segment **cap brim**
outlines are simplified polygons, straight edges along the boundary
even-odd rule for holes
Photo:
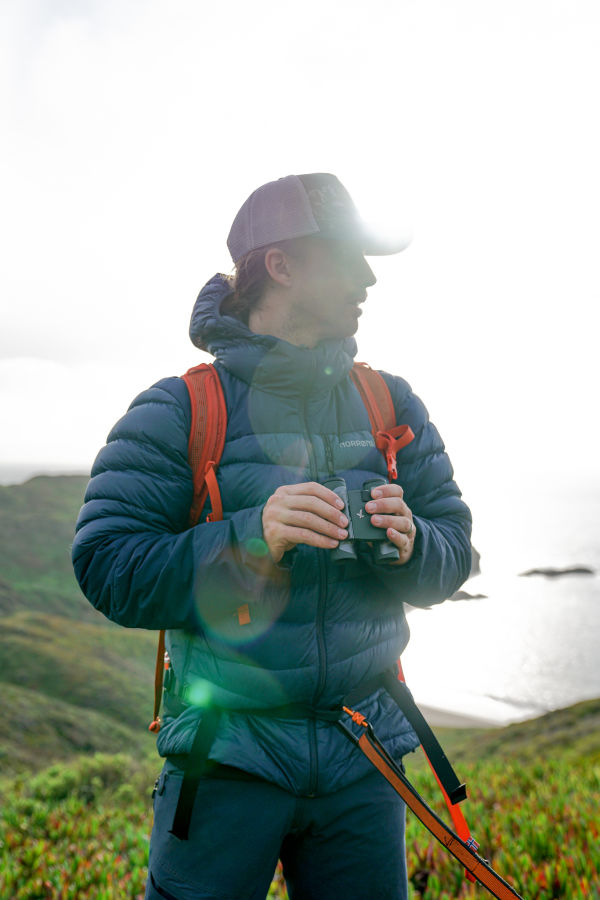
[[[365,256],[383,256],[396,254],[406,249],[412,241],[412,237],[399,237],[395,239],[390,239],[384,240],[379,237],[366,236],[361,245]]]
[[[333,239],[349,241],[358,245],[365,256],[377,256],[392,255],[400,252],[407,248],[412,241],[412,237],[406,234],[387,237],[383,236],[359,221],[349,228],[336,227],[327,229],[321,228],[316,236]]]

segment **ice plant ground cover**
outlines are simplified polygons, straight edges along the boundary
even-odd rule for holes
[[[0,896],[21,900],[70,900],[77,897],[93,900],[137,900],[143,898],[149,833],[151,826],[150,793],[158,768],[156,759],[100,754],[55,765],[37,774],[15,778],[0,785]],[[542,739],[536,741],[533,723],[511,727],[516,736],[528,728],[520,752],[507,753],[493,732],[480,742],[463,731],[453,753],[459,757],[460,776],[469,784],[470,799],[464,808],[481,853],[527,900],[593,900],[600,897],[600,751],[589,733],[570,746],[559,741],[552,747],[547,726]],[[409,811],[407,827],[407,849],[411,899],[446,900],[489,896],[483,887],[468,884],[458,863],[437,843]],[[447,820],[447,815],[432,776],[424,766],[410,758],[407,766],[409,777],[428,802]],[[596,727],[599,702],[578,705],[589,713],[578,717]],[[270,892],[270,898],[286,899],[285,886],[278,871]],[[483,758],[466,759],[480,752]]]

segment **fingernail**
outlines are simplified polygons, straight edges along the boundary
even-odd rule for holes
[[[346,516],[342,514],[339,518],[339,526],[340,524],[343,528],[344,527],[348,524],[348,520]]]
[[[336,505],[339,509],[343,509],[344,505],[344,503],[342,499],[338,497],[336,500]]]
[[[381,490],[377,489],[373,489],[371,493],[372,498],[375,499],[379,498],[383,495],[382,494]]]
[[[372,512],[376,509],[376,505],[374,502],[370,501],[365,505],[365,509],[368,513]]]
[[[346,531],[342,529],[338,529],[338,535],[340,539],[343,539],[347,537],[347,531]]]
[[[373,515],[375,516],[372,516],[371,521],[373,525],[377,525],[381,524],[382,520],[382,517],[377,515]]]

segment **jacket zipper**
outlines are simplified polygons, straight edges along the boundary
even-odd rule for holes
[[[313,706],[315,706],[324,688],[326,677],[326,649],[324,637],[324,623],[327,582],[325,550],[318,548],[319,578],[319,589],[316,620],[316,631],[318,655],[318,676],[317,685],[313,699]],[[318,760],[317,751],[316,720],[309,719],[308,724],[309,732],[310,754],[308,796],[315,796],[318,782]],[[307,404],[304,400],[303,412],[304,426],[307,443],[310,475],[313,481],[318,481],[318,469],[315,458],[315,452],[310,436],[308,425]]]
[[[323,440],[326,458],[328,473],[331,476],[335,475],[334,465],[333,458],[333,454],[330,440],[328,435],[323,435]]]

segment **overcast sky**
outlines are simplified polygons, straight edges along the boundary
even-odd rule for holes
[[[179,374],[202,359],[186,334],[196,292],[216,272],[231,269],[225,241],[233,216],[247,195],[261,183],[289,173],[332,171],[345,183],[365,217],[414,235],[411,247],[399,256],[372,260],[378,283],[370,292],[359,334],[359,358],[407,378],[426,403],[446,442],[460,483],[471,502],[519,474],[550,479],[596,471],[598,439],[597,310],[600,298],[600,132],[598,122],[600,71],[600,5],[594,0],[372,0],[204,3],[193,0],[4,0],[0,5],[1,225],[0,464],[52,464],[86,471],[112,425],[137,393],[164,375]]]

